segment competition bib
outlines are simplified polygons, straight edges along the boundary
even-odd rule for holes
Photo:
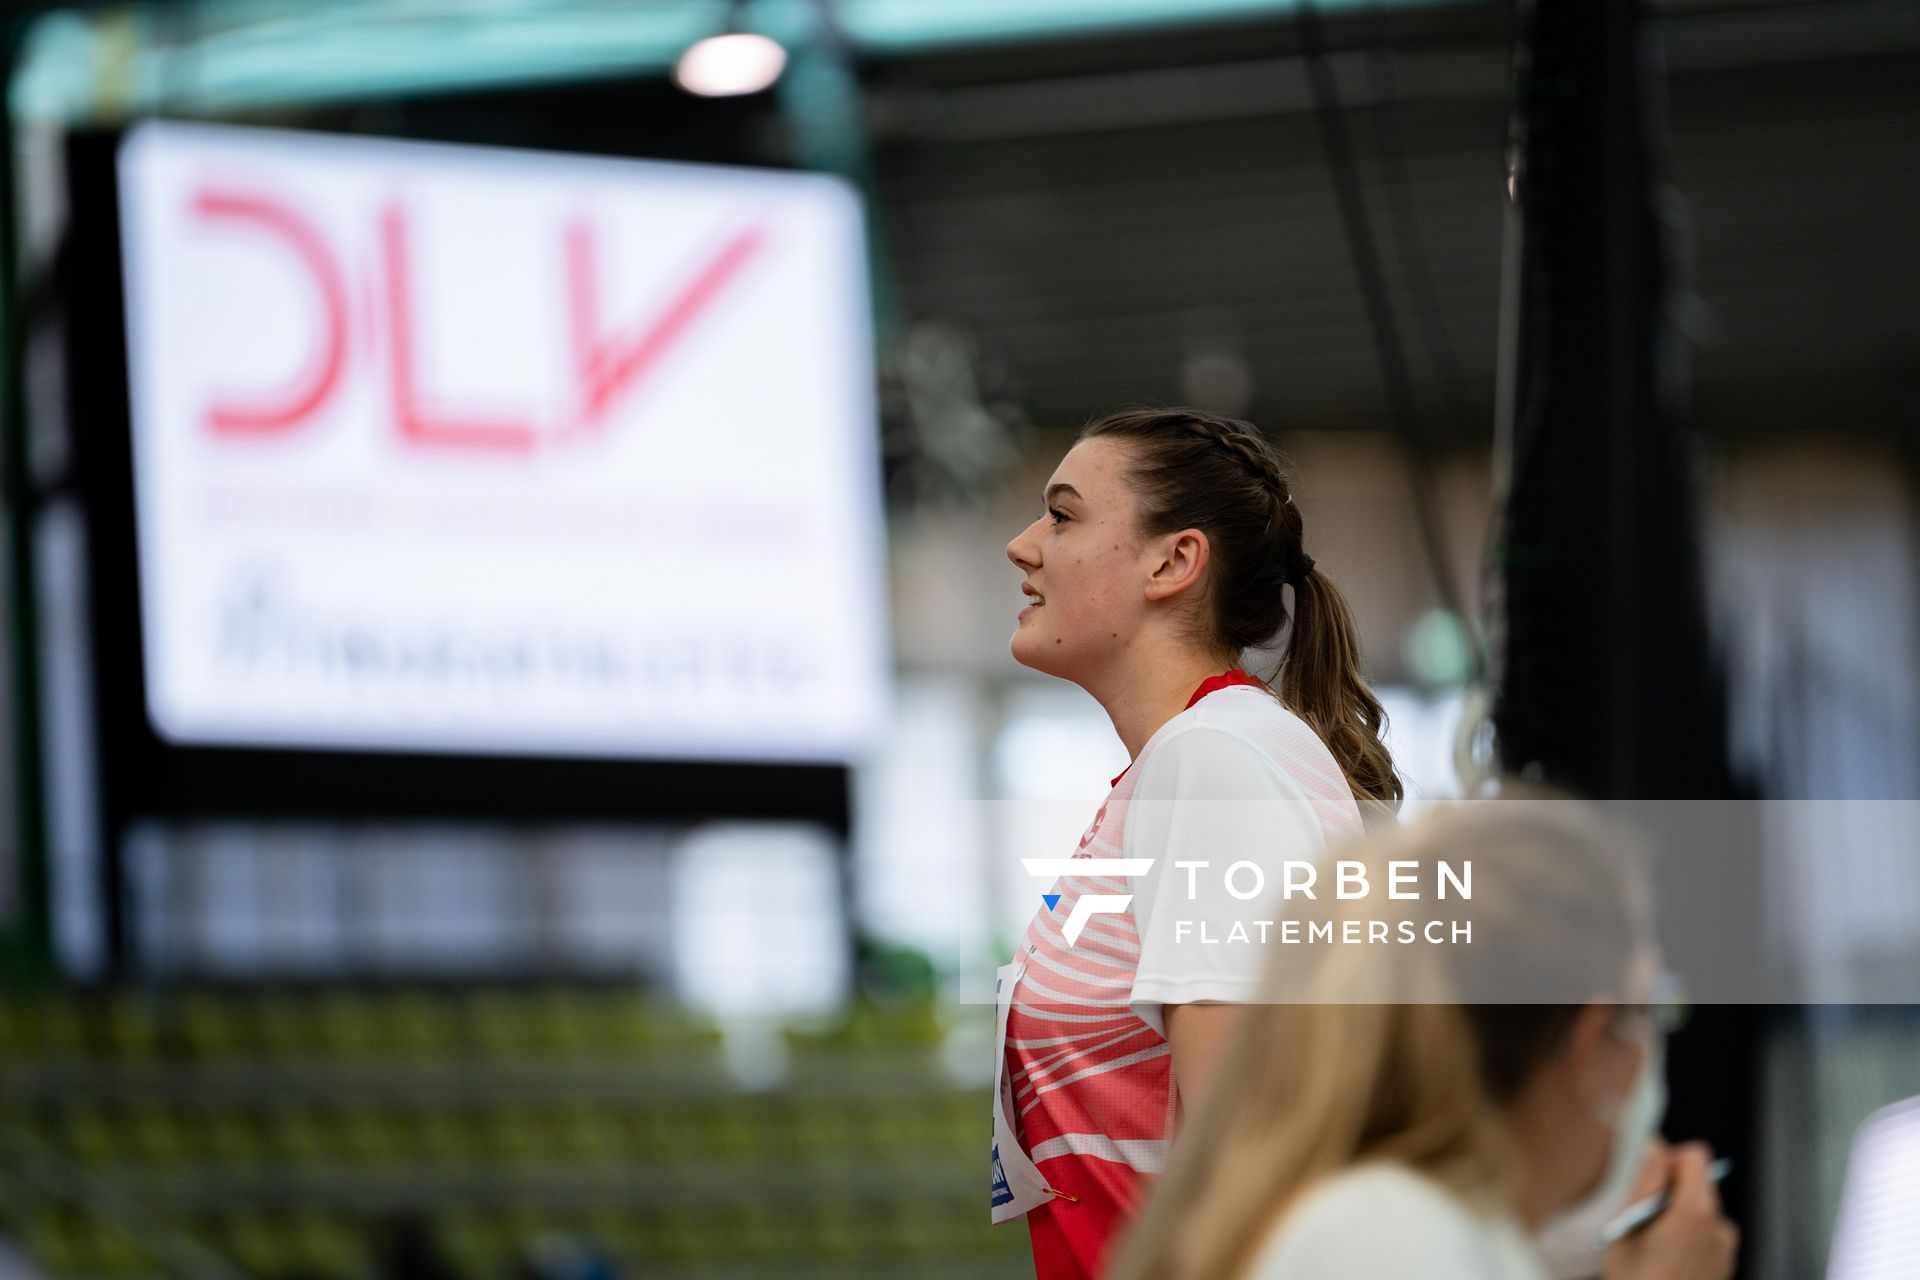
[[[995,1040],[995,1058],[993,1108],[993,1143],[991,1159],[991,1222],[998,1224],[1017,1218],[1053,1198],[1043,1177],[1021,1147],[1009,1117],[1015,1113],[1011,1083],[1006,1071],[1006,1038],[1013,991],[1024,970],[1024,964],[1016,961],[996,970],[997,1030]]]

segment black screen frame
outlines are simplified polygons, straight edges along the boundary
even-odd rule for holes
[[[116,830],[132,817],[345,820],[490,820],[531,823],[597,822],[678,823],[718,819],[795,820],[821,824],[844,840],[851,824],[851,768],[842,763],[789,763],[188,745],[166,741],[149,719],[138,557],[117,160],[124,129],[76,131],[65,140],[69,231],[65,251],[66,385],[76,484],[86,519],[89,616],[98,774],[107,847],[117,845]]]

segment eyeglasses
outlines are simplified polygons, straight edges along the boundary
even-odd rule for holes
[[[1691,1012],[1681,978],[1670,972],[1662,972],[1653,982],[1646,1002],[1618,1006],[1618,1015],[1649,1019],[1654,1028],[1663,1035],[1672,1035],[1686,1024]]]
[[[1686,983],[1681,983],[1679,974],[1662,971],[1647,994],[1647,1002],[1631,1007],[1653,1019],[1653,1026],[1665,1037],[1683,1028],[1694,1010],[1686,997]]]

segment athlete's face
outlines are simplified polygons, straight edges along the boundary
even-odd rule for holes
[[[1075,445],[1056,468],[1043,491],[1044,513],[1009,543],[1006,554],[1035,592],[1008,604],[1020,610],[1010,648],[1016,662],[1067,679],[1096,668],[1129,641],[1146,611],[1144,546],[1134,532],[1135,498],[1125,481],[1126,445],[1097,437]]]

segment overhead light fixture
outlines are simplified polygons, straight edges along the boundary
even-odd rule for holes
[[[763,35],[734,31],[703,39],[690,46],[681,54],[674,71],[674,80],[683,90],[696,95],[713,97],[734,96],[761,92],[776,83],[785,66],[788,55],[779,43]]]

